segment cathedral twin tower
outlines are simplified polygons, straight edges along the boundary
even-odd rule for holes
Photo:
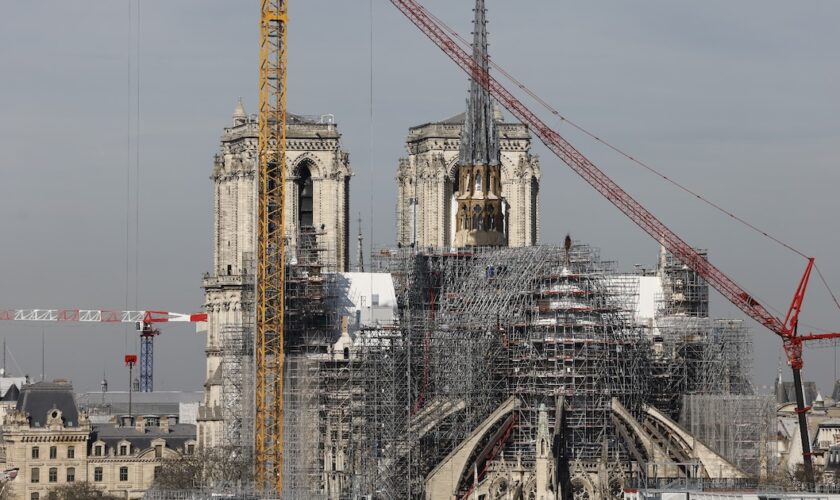
[[[528,246],[537,244],[539,233],[539,213],[538,200],[540,171],[538,158],[529,153],[531,137],[525,125],[504,123],[500,110],[495,107],[487,90],[472,79],[466,112],[444,121],[426,124],[411,128],[407,142],[409,157],[400,160],[398,171],[398,243],[403,246],[450,248],[476,246]],[[487,46],[486,11],[483,0],[476,0],[473,36],[473,58],[484,71],[490,70]]]
[[[530,154],[531,136],[525,125],[504,122],[487,91],[472,81],[466,112],[444,121],[424,124],[410,129],[407,141],[408,157],[399,161],[397,241],[401,246],[422,249],[479,246],[528,246],[537,244],[539,232],[538,196],[540,171],[537,157]],[[239,443],[244,431],[227,412],[241,406],[240,392],[222,389],[232,374],[223,370],[223,343],[227,337],[246,334],[252,322],[256,228],[257,121],[246,114],[241,101],[234,112],[232,126],[225,129],[211,175],[214,187],[214,269],[204,277],[205,305],[208,314],[206,383],[204,398],[198,413],[198,438],[200,447]],[[288,114],[285,208],[288,260],[296,262],[302,233],[316,234],[317,256],[326,269],[344,272],[349,271],[350,156],[341,148],[339,131],[331,116],[311,117]],[[474,58],[486,71],[489,65],[484,0],[476,0],[474,28]]]

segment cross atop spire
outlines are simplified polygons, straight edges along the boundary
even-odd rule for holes
[[[471,85],[464,125],[462,132],[460,148],[460,165],[482,165],[495,166],[499,164],[499,146],[498,133],[494,121],[494,112],[492,99],[488,91],[483,88],[475,79],[471,77]],[[474,11],[475,15],[473,34],[473,58],[484,71],[489,71],[489,62],[486,13],[485,0],[476,0]]]

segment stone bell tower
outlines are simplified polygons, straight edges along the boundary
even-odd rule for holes
[[[502,208],[503,200],[501,194],[501,168],[498,130],[494,118],[493,104],[490,94],[473,77],[471,85],[464,125],[461,136],[458,170],[458,181],[455,247],[476,246],[501,246],[506,244],[506,228]],[[475,8],[473,58],[483,70],[489,71],[489,61],[486,22],[485,0],[477,0]]]

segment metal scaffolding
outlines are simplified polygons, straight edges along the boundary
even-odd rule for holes
[[[750,332],[742,320],[715,319],[709,318],[708,285],[698,274],[668,254],[662,254],[658,273],[662,281],[662,293],[657,298],[656,317],[649,336],[652,341],[651,373],[654,382],[648,402],[676,420],[680,418],[684,395],[720,394],[725,395],[748,395],[753,393],[750,377],[752,354],[752,344]]]
[[[583,245],[576,245],[567,251],[555,249],[544,263],[534,270],[535,287],[531,286],[527,316],[509,329],[509,376],[512,392],[523,401],[514,439],[518,446],[517,452],[528,458],[533,457],[538,408],[542,404],[555,409],[549,418],[549,427],[563,430],[558,433],[564,446],[560,456],[566,460],[598,460],[607,444],[610,456],[624,456],[624,451],[612,431],[611,399],[616,398],[632,413],[639,415],[647,384],[643,372],[647,352],[640,332],[632,322],[637,296],[637,281],[630,276],[616,275],[612,263],[600,261],[597,250]],[[557,424],[555,414],[562,414],[565,421]]]
[[[740,469],[762,479],[776,471],[776,436],[775,399],[771,396],[727,395],[720,394],[702,395],[684,395],[680,422],[692,435],[706,444],[726,458]]]
[[[238,449],[247,462],[252,462],[253,444],[253,399],[254,395],[253,374],[253,352],[254,344],[252,323],[246,322],[242,325],[222,326],[222,411],[224,434],[223,446]]]
[[[330,468],[326,461],[325,438],[321,424],[324,377],[321,369],[329,350],[338,337],[336,314],[331,305],[335,287],[334,263],[325,262],[325,248],[318,240],[323,234],[312,226],[300,229],[294,254],[287,256],[288,262],[285,278],[285,326],[284,415],[283,436],[284,450],[283,473],[283,497],[289,499],[315,499],[324,490],[323,473]]]
[[[633,325],[637,280],[616,274],[613,263],[601,261],[597,250],[584,244],[567,247],[551,246],[416,252],[410,249],[381,251],[373,257],[374,267],[394,275],[400,309],[399,346],[358,351],[360,363],[373,368],[387,358],[398,376],[383,381],[380,369],[368,370],[357,381],[379,400],[365,402],[365,418],[382,418],[386,412],[380,406],[387,397],[395,413],[386,416],[392,441],[380,434],[373,438],[379,460],[372,460],[376,485],[394,484],[385,497],[407,497],[421,493],[426,475],[508,397],[516,395],[521,401],[514,430],[507,439],[503,453],[527,463],[534,461],[540,404],[553,409],[562,404],[563,412],[551,411],[549,424],[564,443],[563,455],[569,460],[599,458],[606,442],[612,456],[623,452],[612,430],[611,399],[618,398],[634,413],[641,409],[646,387],[644,372],[647,348],[640,331]],[[558,428],[554,415],[566,415]]]
[[[691,426],[707,417],[683,395],[749,394],[749,334],[741,321],[709,320],[706,286],[679,265],[666,265],[656,318],[646,331],[635,322],[640,275],[616,273],[615,263],[601,260],[598,249],[585,245],[447,250],[403,248],[377,251],[372,258],[373,271],[389,273],[394,283],[398,314],[394,322],[348,325],[345,282],[323,262],[316,229],[304,230],[286,272],[286,341],[283,498],[416,498],[423,495],[428,474],[511,395],[519,400],[514,423],[498,449],[499,457],[526,469],[535,465],[540,406],[545,405],[557,453],[558,481],[572,481],[561,473],[570,464],[592,464],[606,457],[626,465],[631,460],[614,426],[612,403],[614,398],[639,419],[644,404],[653,404],[678,418],[683,407],[691,411]],[[225,388],[227,405],[234,407],[245,392],[248,352],[247,331],[225,328]],[[724,436],[746,446],[752,438],[742,429]],[[757,459],[746,451],[734,462],[750,470]],[[472,478],[457,487],[462,494],[471,488]],[[245,420],[239,433],[252,432]]]

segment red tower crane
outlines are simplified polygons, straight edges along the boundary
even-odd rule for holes
[[[802,353],[803,344],[808,341],[840,338],[840,333],[812,333],[801,335],[798,330],[799,318],[808,283],[814,264],[814,258],[808,258],[807,266],[784,319],[776,317],[753,297],[670,229],[613,181],[592,162],[530,110],[477,62],[417,0],[390,0],[392,4],[426,35],[463,70],[487,90],[515,117],[530,127],[534,134],[560,159],[629,218],[676,257],[696,272],[733,304],[749,316],[781,338],[788,362],[793,372],[806,482],[813,484],[813,468],[806,413],[809,409],[805,404],[801,381]]]
[[[154,326],[159,323],[177,322],[203,323],[207,321],[207,313],[184,314],[161,311],[127,311],[105,310],[61,309],[19,309],[15,310],[0,310],[0,321],[69,322],[96,323],[134,323],[140,336],[141,348],[139,361],[140,367],[140,392],[153,392],[154,338],[161,332]]]

